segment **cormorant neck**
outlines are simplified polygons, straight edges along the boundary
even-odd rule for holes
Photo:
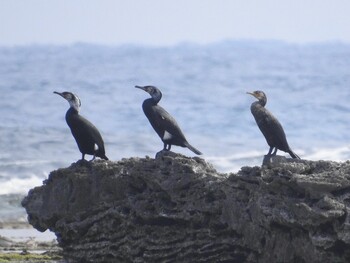
[[[156,104],[161,100],[162,96],[162,94],[160,90],[158,89],[154,89],[152,93],[150,94],[152,98],[152,99],[155,103]]]
[[[153,94],[151,99],[155,102],[156,105],[161,99],[162,97],[162,95],[160,92],[158,93]]]
[[[156,104],[160,101],[159,100],[157,101],[152,97],[153,98],[149,98],[145,100],[144,99],[143,105],[158,105]]]
[[[81,104],[79,99],[75,99],[77,100],[73,100],[69,101],[69,103],[72,109],[73,108],[77,113],[81,110],[80,109]]]
[[[265,106],[267,102],[267,98],[265,97],[261,98],[260,98],[258,102],[260,105],[264,107]]]
[[[79,112],[79,107],[78,110],[74,107],[72,106],[68,109],[67,114],[67,115],[70,114],[68,115],[74,114],[78,114]]]
[[[252,113],[260,109],[264,108],[264,106],[260,101],[256,101],[251,104],[251,108],[250,108]]]

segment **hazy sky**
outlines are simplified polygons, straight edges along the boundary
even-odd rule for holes
[[[136,43],[156,45],[167,45],[182,42],[208,43],[228,39],[273,39],[299,43],[329,41],[341,41],[350,43],[350,0],[178,0],[78,0],[0,0],[0,45],[21,45],[37,43],[42,44],[67,44],[77,42],[84,42],[114,45],[115,44]]]

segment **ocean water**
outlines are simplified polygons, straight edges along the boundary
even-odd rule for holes
[[[25,220],[25,214],[18,201],[29,189],[41,184],[51,170],[68,166],[82,157],[65,121],[65,114],[69,106],[67,102],[52,91],[70,91],[76,93],[82,101],[81,114],[96,125],[104,138],[107,156],[114,161],[133,156],[143,157],[147,155],[152,157],[164,146],[142,112],[142,101],[150,96],[141,90],[135,89],[134,85],[154,85],[161,89],[163,96],[160,104],[175,117],[190,143],[204,153],[203,158],[211,162],[219,172],[237,172],[241,166],[260,165],[268,147],[250,112],[250,106],[254,99],[247,91],[264,90],[268,98],[267,108],[279,119],[285,130],[291,148],[303,159],[344,161],[350,159],[349,106],[350,92],[350,45],[339,43],[326,43],[298,45],[272,41],[253,42],[247,41],[227,41],[208,45],[181,44],[169,47],[125,46],[112,47],[83,44],[64,46],[36,46],[0,47],[0,149],[0,222],[11,218]],[[173,146],[171,150],[190,156],[195,155],[187,149]]]

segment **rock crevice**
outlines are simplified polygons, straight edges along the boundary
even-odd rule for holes
[[[350,256],[350,162],[341,163],[322,161],[273,162],[261,167],[244,167],[236,174],[220,174],[209,164],[199,158],[190,158],[177,154],[162,154],[157,159],[145,158],[130,158],[115,162],[108,161],[80,162],[52,172],[42,186],[32,189],[22,203],[27,210],[29,222],[40,231],[51,230],[55,233],[67,259],[73,262],[350,262]]]

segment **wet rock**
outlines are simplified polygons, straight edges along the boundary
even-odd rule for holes
[[[272,162],[261,167],[244,167],[236,174],[220,174],[210,164],[199,158],[190,158],[177,154],[159,153],[156,159],[147,158],[130,158],[115,162],[101,160],[90,163],[76,163],[67,168],[57,170],[52,172],[42,186],[32,189],[22,203],[27,210],[29,223],[41,231],[48,229],[56,233],[59,244],[63,249],[64,256],[72,262],[350,262],[350,256],[350,162],[341,163],[321,161],[317,162],[303,161]]]

